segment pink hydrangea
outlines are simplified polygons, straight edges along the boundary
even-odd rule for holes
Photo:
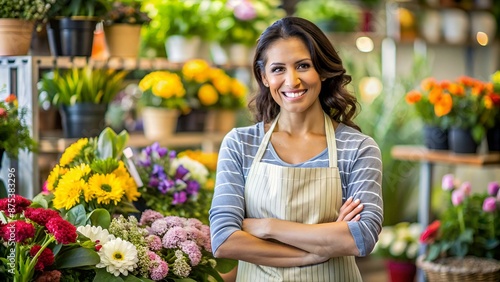
[[[189,226],[194,227],[198,229],[200,229],[203,225],[203,224],[199,219],[193,218],[188,218],[186,222],[186,226]]]
[[[177,247],[180,243],[186,241],[187,239],[187,234],[186,230],[181,227],[174,227],[167,231],[162,240],[162,243],[165,248],[173,248]]]
[[[198,265],[201,260],[202,254],[196,242],[190,240],[186,240],[186,241],[180,243],[181,250],[188,255],[189,258],[192,266],[194,266]]]
[[[162,241],[160,237],[155,235],[150,235],[146,237],[146,241],[148,242],[148,246],[151,250],[156,251],[157,251],[161,250],[162,246]]]
[[[163,217],[163,215],[158,212],[153,210],[147,209],[141,215],[140,221],[139,224],[142,225],[149,225],[158,219],[164,218]]]
[[[54,235],[58,243],[63,244],[67,244],[76,242],[77,237],[76,228],[75,226],[60,217],[56,217],[51,219],[47,222],[46,227],[49,232]]]
[[[152,280],[159,281],[163,279],[168,275],[169,267],[167,263],[165,261],[161,260],[159,261],[157,261],[157,263],[155,267],[150,271],[150,277]]]

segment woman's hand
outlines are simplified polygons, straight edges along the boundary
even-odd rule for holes
[[[361,204],[359,199],[354,200],[350,196],[342,206],[340,209],[339,215],[336,221],[338,222],[343,221],[359,221],[360,219],[360,212],[361,212],[363,208],[363,204]]]

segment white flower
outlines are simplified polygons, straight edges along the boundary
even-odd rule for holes
[[[381,248],[385,248],[387,247],[394,241],[395,237],[394,233],[393,232],[393,228],[391,227],[384,227],[381,232],[379,236],[379,243]]]
[[[85,226],[79,226],[77,229],[78,233],[79,232],[90,239],[93,242],[99,241],[99,244],[102,245],[106,244],[109,241],[115,239],[115,236],[109,233],[107,229],[104,229],[100,226],[95,226],[87,225]]]
[[[417,258],[416,257],[418,250],[419,246],[417,242],[416,244],[415,242],[409,245],[407,250],[406,251],[406,256],[411,259]]]
[[[169,174],[174,174],[178,167],[181,165],[189,171],[189,175],[192,179],[197,181],[200,185],[204,185],[206,183],[209,172],[207,168],[203,164],[198,161],[194,160],[187,156],[186,156],[172,160],[171,173]]]
[[[389,250],[390,253],[394,256],[400,256],[404,252],[407,245],[407,243],[406,242],[401,240],[396,240],[391,246]]]
[[[137,250],[135,246],[131,243],[120,238],[118,238],[108,242],[102,246],[98,253],[100,257],[100,263],[97,264],[96,267],[101,268],[105,267],[108,272],[117,276],[121,274],[127,276],[129,271],[133,271],[137,266],[138,259],[137,254]]]

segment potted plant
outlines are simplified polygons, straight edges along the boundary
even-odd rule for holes
[[[247,0],[245,1],[227,1],[223,10],[224,13],[216,25],[219,31],[219,35],[218,39],[228,54],[229,62],[233,65],[249,65],[251,58],[250,50],[254,47],[259,36],[267,27],[275,21],[286,15],[285,11],[279,7],[281,3],[276,0],[269,1],[255,0]]]
[[[127,1],[113,1],[111,8],[105,17],[105,21],[104,30],[108,49],[109,49],[110,56],[125,57],[137,57],[139,53],[140,41],[140,36],[143,25],[147,24],[152,20],[145,12],[141,11],[141,2],[136,0],[131,0]]]
[[[90,56],[92,51],[93,38],[97,23],[104,18],[109,9],[109,2],[105,0],[62,0],[61,5],[54,5],[49,12],[50,20],[47,27],[47,31],[51,53],[55,56]]]
[[[473,193],[471,183],[467,181],[461,182],[451,174],[443,175],[442,186],[447,204],[444,210],[439,213],[438,218],[425,229],[420,237],[420,242],[427,245],[427,252],[418,258],[417,265],[424,270],[430,282],[435,281],[477,281],[497,281],[500,274],[500,198],[498,182],[489,182],[486,192],[479,192]]]
[[[142,92],[140,97],[139,104],[142,108],[142,112],[144,131],[146,138],[157,141],[170,136],[175,132],[177,125],[177,119],[181,112],[188,113],[190,109],[185,97],[186,92],[180,76],[176,73],[168,71],[155,71],[148,74],[141,79],[139,83],[139,90]]]
[[[246,86],[239,80],[228,75],[223,69],[215,67],[211,67],[207,61],[200,59],[194,59],[186,62],[181,69],[181,76],[186,92],[187,100],[192,110],[189,115],[180,117],[179,121],[180,125],[184,124],[183,131],[202,131],[204,130],[222,132],[227,132],[234,127],[236,120],[236,111],[244,107],[248,90]],[[187,118],[196,111],[201,116],[193,121]]]
[[[384,226],[379,236],[379,240],[376,244],[373,253],[377,256],[384,258],[386,261],[386,266],[389,273],[390,281],[413,281],[416,273],[416,259],[418,255],[419,245],[419,238],[421,231],[421,227],[418,223],[400,222],[393,226]]]
[[[490,80],[492,84],[492,90],[485,99],[488,103],[490,100],[494,111],[493,116],[494,123],[492,127],[487,131],[487,138],[488,148],[489,152],[500,152],[500,71],[496,71],[496,72],[492,74]]]
[[[331,0],[303,0],[297,3],[296,8],[295,15],[301,17],[308,19],[316,24],[325,32],[351,32],[356,31],[360,23],[360,16],[361,12],[358,6],[347,3],[347,1]]]
[[[0,0],[0,56],[10,56],[27,55],[29,50],[34,26],[35,22],[43,23],[47,21],[50,9],[60,0],[21,1]]]
[[[415,112],[424,124],[424,143],[427,148],[438,150],[448,150],[448,130],[451,125],[451,121],[447,114],[451,111],[452,105],[452,96],[448,93],[442,93],[442,88],[440,83],[432,77],[429,77],[421,80],[419,89],[414,89],[406,93],[405,99],[408,104],[413,106]]]
[[[124,79],[128,72],[126,71],[118,71],[111,69],[95,69],[87,65],[82,68],[74,67],[66,70],[58,69],[43,75],[39,84],[39,92],[41,103],[47,102],[58,107],[61,114],[64,136],[70,138],[90,137],[95,136],[105,128],[105,115],[108,105],[122,88]]]

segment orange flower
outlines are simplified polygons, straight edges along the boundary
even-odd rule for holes
[[[435,104],[440,100],[443,93],[441,88],[440,87],[436,87],[430,91],[429,96],[429,101],[431,104]]]
[[[484,99],[484,104],[486,109],[492,109],[494,105],[493,102],[493,101],[490,96],[485,96]]]
[[[10,94],[5,100],[5,102],[9,103],[13,102],[17,100],[17,98],[14,94]]]
[[[447,114],[451,111],[453,104],[452,98],[450,94],[444,93],[446,94],[441,95],[441,97],[438,102],[434,105],[434,109],[436,116],[441,117]]]
[[[465,94],[465,90],[463,86],[463,85],[455,83],[450,83],[448,87],[448,91],[452,94],[458,96],[464,96]]]
[[[430,77],[423,80],[422,81],[420,85],[423,91],[430,91],[432,88],[437,86],[438,85],[435,79],[431,77]]]
[[[440,88],[447,89],[448,89],[451,83],[449,80],[444,80],[442,81],[438,84],[442,87]]]
[[[422,96],[422,95],[419,91],[415,90],[412,90],[414,91],[410,91],[406,96],[405,99],[408,104],[414,104],[421,100]]]
[[[472,86],[476,81],[476,80],[468,76],[460,76],[457,80],[457,82],[462,84],[466,86]]]

